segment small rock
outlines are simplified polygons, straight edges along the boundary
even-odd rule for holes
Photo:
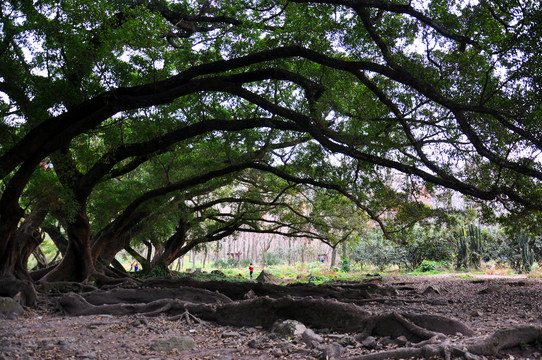
[[[211,274],[217,275],[222,277],[226,277],[226,275],[221,271],[216,269],[216,270],[211,271]]]
[[[370,336],[368,337],[362,341],[362,345],[367,348],[370,349],[374,349],[377,347],[377,343],[376,339],[372,336]]]
[[[440,299],[435,299],[430,302],[432,304],[430,305],[439,306],[444,306],[449,305],[449,303],[447,299],[442,299],[442,298]]]
[[[92,352],[88,353],[86,353],[84,354],[80,353],[76,354],[76,357],[80,358],[93,359],[97,357],[96,353]]]
[[[233,360],[233,357],[232,357],[228,355],[221,355],[216,358],[214,359],[217,360]]]
[[[0,315],[4,316],[9,319],[12,320],[16,318],[21,314],[25,311],[24,310],[22,306],[16,301],[13,298],[9,297],[0,297]]]
[[[383,295],[388,296],[395,296],[399,295],[398,291],[393,287],[389,285],[385,285],[387,286],[380,287],[377,292]]]
[[[243,297],[245,299],[253,299],[257,297],[256,293],[255,293],[252,289],[248,291]]]
[[[253,339],[249,341],[247,345],[248,345],[248,347],[255,349],[263,349],[264,347],[263,343],[265,343],[260,339]]]
[[[148,326],[148,321],[149,320],[141,318],[143,319],[138,319],[134,320],[131,324],[131,326],[136,327],[143,327]]]
[[[180,350],[191,349],[196,346],[195,341],[191,337],[187,336],[179,336],[177,337],[173,337],[169,339],[162,339],[154,341],[151,346],[153,350],[158,351],[170,351],[176,348],[176,349]]]
[[[471,317],[481,317],[483,315],[480,311],[476,310],[474,311],[473,311],[470,313]]]
[[[341,339],[340,343],[341,345],[346,347],[349,346],[355,346],[357,343],[353,337],[349,336],[345,336]]]
[[[502,289],[501,288],[499,285],[492,285],[488,287],[480,291],[479,290],[479,294],[487,294],[491,293],[498,292]]]
[[[239,332],[233,331],[226,331],[221,334],[222,339],[223,338],[228,338],[239,337],[241,336]]]
[[[258,277],[256,279],[258,283],[268,284],[279,285],[282,283],[282,280],[269,272],[264,270],[262,270]]]
[[[408,343],[408,339],[403,335],[398,337],[395,340],[396,344],[400,346],[404,346]]]
[[[275,347],[280,349],[284,351],[288,351],[293,349],[294,347],[294,345],[292,343],[288,342],[282,342],[277,344],[276,343]]]
[[[323,337],[317,334],[311,329],[307,329],[303,332],[302,337],[303,341],[310,347],[316,347],[317,345],[318,344],[323,342],[324,341]]]
[[[440,295],[442,292],[439,286],[436,286],[432,285],[430,286],[429,286],[424,290],[422,294],[425,295]]]
[[[299,321],[293,320],[287,320],[282,322],[278,321],[272,326],[271,333],[280,338],[284,338],[293,337],[298,335],[302,335],[307,329],[304,324],[300,323]]]
[[[276,357],[279,357],[283,355],[283,351],[280,349],[276,348],[271,350],[271,354]]]
[[[321,358],[326,360],[335,358],[339,358],[346,350],[343,346],[335,342],[328,345],[322,346],[324,347],[319,348],[322,352]]]

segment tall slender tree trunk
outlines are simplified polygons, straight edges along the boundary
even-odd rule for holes
[[[331,268],[335,267],[336,261],[337,250],[337,246],[336,244],[333,248],[332,246],[332,254],[331,258],[330,267]]]
[[[206,265],[206,260],[208,255],[208,251],[207,248],[205,248],[203,256],[202,267],[204,269]]]
[[[292,239],[290,238],[288,238],[288,255],[287,253],[288,259],[288,265],[291,266],[292,264]]]
[[[305,262],[305,255],[307,244],[307,242],[305,238],[304,240],[301,249],[301,262],[304,266]]]

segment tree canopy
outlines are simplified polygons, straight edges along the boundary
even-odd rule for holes
[[[264,224],[265,214],[275,213],[274,220],[296,232],[309,203],[313,203],[314,227],[334,244],[355,225],[334,223],[332,211],[325,215],[326,195],[341,206],[346,198],[392,237],[389,226],[402,227],[382,217],[391,210],[406,215],[403,225],[424,216],[424,206],[413,204],[405,189],[397,189],[393,176],[409,177],[410,193],[437,188],[449,189],[479,200],[500,211],[536,213],[542,209],[541,122],[540,2],[463,1],[313,0],[271,1],[98,1],[21,1],[6,1],[1,6],[0,95],[0,275],[28,279],[25,262],[38,240],[34,232],[45,223],[61,229],[69,242],[61,263],[42,277],[42,281],[60,279],[83,280],[103,275],[103,270],[129,242],[154,237],[167,245],[155,261],[165,266],[189,248],[240,231],[273,230],[273,225]],[[297,197],[311,188],[318,195],[305,202]]]

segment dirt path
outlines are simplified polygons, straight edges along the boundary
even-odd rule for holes
[[[155,360],[180,359],[314,359],[320,352],[310,348],[299,338],[285,339],[271,339],[268,331],[256,328],[236,328],[220,326],[213,324],[203,325],[178,321],[170,321],[160,317],[150,318],[139,316],[96,316],[65,317],[45,309],[31,311],[14,320],[0,319],[0,359],[151,359]],[[492,334],[499,329],[524,325],[542,325],[542,280],[516,276],[512,277],[494,276],[458,277],[461,275],[432,276],[397,276],[385,278],[382,282],[398,289],[398,295],[385,302],[369,302],[360,306],[373,313],[402,312],[437,314],[464,322],[480,335]],[[346,358],[375,351],[372,346],[368,347],[352,339],[357,334],[336,334],[330,329],[315,329],[324,339],[324,343],[339,343],[346,349],[341,357]],[[160,350],[160,340],[178,339],[183,336],[190,337],[195,343],[195,348],[184,350]],[[541,358],[542,350],[535,347],[528,347],[511,353],[516,358]],[[377,339],[377,347],[386,347],[386,339]],[[422,294],[430,286],[437,291],[430,294]],[[459,334],[453,339],[459,341],[463,338]],[[507,354],[501,358],[510,358]]]

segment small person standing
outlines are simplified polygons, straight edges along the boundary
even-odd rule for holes
[[[249,265],[250,278],[253,278],[253,275],[254,267],[252,263]]]

